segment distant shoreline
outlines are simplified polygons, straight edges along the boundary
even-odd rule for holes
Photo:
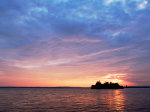
[[[91,88],[89,87],[0,87],[1,88]]]
[[[126,86],[128,87],[124,87],[127,88],[150,88],[150,86]]]

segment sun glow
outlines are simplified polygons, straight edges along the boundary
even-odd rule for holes
[[[115,83],[119,83],[123,84],[124,82],[124,80],[126,76],[126,74],[109,74],[105,76],[104,79],[104,80],[114,82]]]

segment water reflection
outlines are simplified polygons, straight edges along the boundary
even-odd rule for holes
[[[125,98],[124,94],[122,90],[115,90],[114,93],[114,104],[115,110],[124,110],[125,102]]]
[[[94,111],[105,111],[103,110],[112,111],[123,111],[125,108],[125,99],[124,90],[116,90],[110,89],[112,90],[107,89],[109,90],[101,89],[103,90],[94,90],[92,95],[89,96],[91,97],[89,97],[87,102],[92,105],[96,107]]]

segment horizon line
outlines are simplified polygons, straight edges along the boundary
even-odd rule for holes
[[[79,87],[65,86],[0,86],[0,88],[92,88],[90,87]],[[129,88],[150,88],[150,86],[126,86],[128,87],[124,86],[122,87]]]

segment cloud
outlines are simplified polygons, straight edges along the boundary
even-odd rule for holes
[[[98,43],[102,41],[97,39],[98,40],[94,39],[90,39],[84,38],[79,39],[77,38],[73,38],[71,39],[61,40],[64,42],[71,42],[75,43],[73,42],[78,43],[83,43],[81,42],[86,43]]]

